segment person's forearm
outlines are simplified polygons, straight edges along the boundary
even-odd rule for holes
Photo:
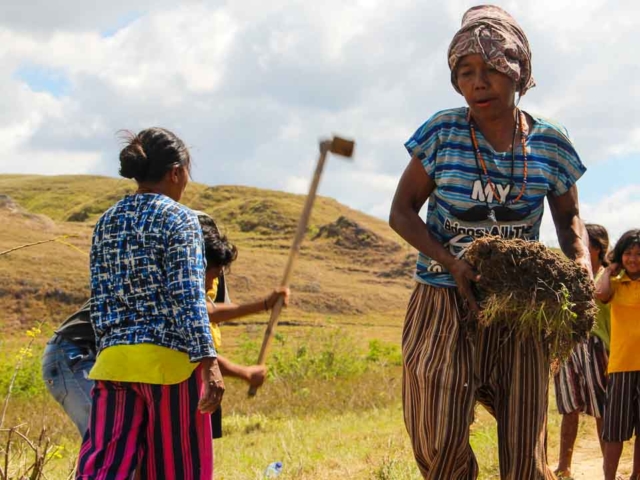
[[[596,282],[595,287],[595,295],[597,299],[601,301],[606,303],[611,299],[612,293],[610,276],[611,276],[610,270],[607,267],[602,274]]]
[[[589,239],[588,234],[583,222],[580,217],[579,212],[578,194],[577,187],[574,185],[565,193],[559,196],[548,195],[548,201],[555,225],[560,248],[567,257],[579,263],[593,276],[589,252]]]
[[[212,311],[209,312],[209,319],[211,323],[215,323],[217,324],[250,315],[265,312],[266,310],[266,301],[264,299],[252,303],[239,305],[235,304],[221,303],[216,303]]]
[[[213,368],[213,365],[217,363],[219,358],[215,357],[205,357],[199,362],[202,368],[203,369],[209,371]]]
[[[239,378],[246,381],[250,381],[250,376],[246,368],[240,365],[236,364],[229,360],[225,357],[219,356],[218,359],[218,364],[221,372],[223,376],[228,377],[232,377]]]
[[[558,240],[561,249],[566,256],[573,260],[588,260],[590,265],[589,246],[588,233],[582,220],[577,215],[573,215],[562,227],[557,229]]]
[[[389,220],[389,224],[394,231],[399,234],[402,238],[419,251],[442,265],[449,271],[456,259],[440,242],[435,239],[424,222],[420,217],[418,213],[412,210],[408,211],[401,211],[398,209],[392,209]]]

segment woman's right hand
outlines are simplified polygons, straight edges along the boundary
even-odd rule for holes
[[[480,276],[467,261],[460,259],[455,259],[449,270],[455,281],[459,291],[462,296],[467,302],[470,310],[475,313],[479,313],[479,308],[470,282],[479,282]]]

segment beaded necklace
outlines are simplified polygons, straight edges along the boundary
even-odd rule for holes
[[[511,171],[509,185],[513,188],[515,185],[513,180],[514,176],[515,154],[515,144],[517,132],[520,131],[520,140],[523,158],[523,179],[521,188],[519,193],[513,201],[509,201],[510,205],[516,203],[521,199],[526,189],[528,172],[528,165],[526,147],[527,132],[528,130],[524,113],[516,108],[516,121],[511,148]],[[499,198],[494,184],[489,176],[487,167],[478,145],[475,129],[475,123],[472,118],[470,109],[468,109],[467,116],[472,143],[474,150],[474,154],[480,180],[482,181],[481,168],[495,199]],[[489,215],[491,220],[495,220],[495,213],[491,209]],[[502,205],[507,205],[508,195],[503,202]],[[485,200],[488,208],[490,203]]]

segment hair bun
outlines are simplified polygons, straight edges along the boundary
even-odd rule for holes
[[[122,177],[139,180],[144,178],[149,168],[149,161],[141,143],[137,137],[133,137],[120,153],[120,168],[119,172]]]
[[[120,130],[119,134],[123,141],[124,147],[120,153],[120,175],[126,178],[135,179],[138,183],[147,182],[159,182],[173,168],[178,165],[190,171],[191,162],[188,150],[182,141],[174,134],[168,130],[157,127],[153,127],[140,131],[137,135],[127,130]]]

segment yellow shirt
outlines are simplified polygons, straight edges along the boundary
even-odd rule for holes
[[[611,284],[613,295],[610,301],[611,309],[611,334],[609,364],[608,373],[632,371],[640,371],[640,356],[638,352],[640,345],[640,280],[631,280],[624,272],[621,276],[611,279]]]
[[[187,353],[152,344],[137,344],[135,345],[119,345],[105,348],[98,356],[94,365],[89,374],[89,379],[98,380],[141,383],[163,385],[170,385],[180,383],[188,379],[199,363],[191,363]]]
[[[92,369],[89,374],[89,379],[98,380],[167,385],[181,383],[189,378],[198,364],[189,362],[188,354],[160,346],[151,344],[138,344],[134,345],[121,345],[109,347],[100,352]],[[210,323],[214,346],[217,350],[221,344],[221,333],[217,324]],[[214,279],[213,288],[206,293],[211,299],[215,299],[217,293],[218,279]]]

